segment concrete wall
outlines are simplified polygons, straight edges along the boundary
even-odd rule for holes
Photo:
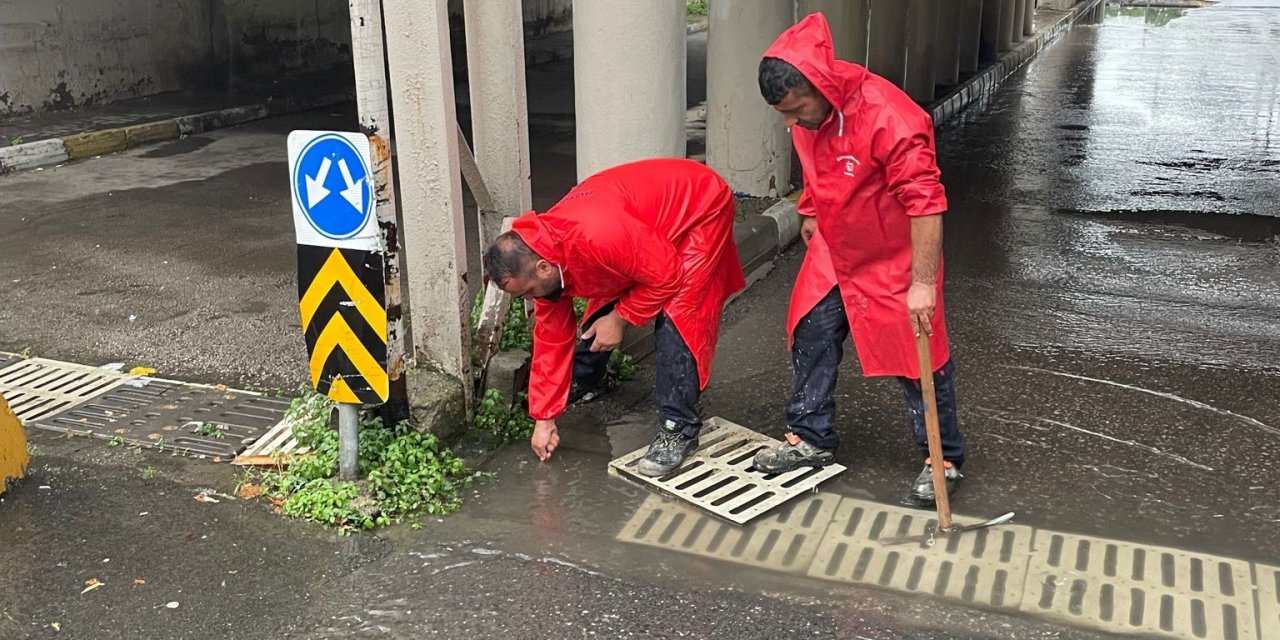
[[[299,74],[328,71],[344,65],[350,74],[350,34],[346,0],[0,0],[0,115],[63,109],[196,87],[229,88],[275,83]]]

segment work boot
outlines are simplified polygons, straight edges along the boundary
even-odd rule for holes
[[[931,463],[927,460],[923,469],[914,480],[907,500],[917,506],[925,507],[934,506],[936,499],[936,494],[933,483]],[[957,468],[946,462],[944,474],[949,499],[954,496],[964,478]]]
[[[644,457],[636,467],[640,474],[651,477],[661,476],[676,470],[688,456],[697,449],[700,440],[696,437],[688,437],[683,434],[684,425],[671,421],[665,421],[660,427],[659,432],[649,447]]]
[[[755,456],[753,463],[755,470],[768,474],[778,474],[787,472],[803,467],[821,467],[834,463],[834,450],[823,449],[802,440],[791,434],[787,434],[787,440],[777,447],[761,451]]]

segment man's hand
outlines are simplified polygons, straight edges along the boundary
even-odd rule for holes
[[[592,352],[612,351],[618,347],[622,341],[626,323],[614,310],[597,320],[581,335],[584,340],[594,340],[590,348]]]
[[[816,216],[802,216],[803,218],[800,233],[800,235],[806,246],[808,246],[813,235],[817,229],[817,220]]]
[[[554,420],[536,420],[530,443],[532,449],[541,461],[547,461],[557,447],[559,442],[558,428]]]
[[[932,336],[931,319],[936,307],[936,285],[918,282],[913,282],[908,290],[906,302],[911,323],[916,336],[919,337],[922,327],[926,335]]]

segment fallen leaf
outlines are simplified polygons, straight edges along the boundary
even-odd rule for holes
[[[148,440],[156,441],[162,438],[161,434],[155,433],[151,433],[146,436]]]
[[[223,384],[218,384],[213,386],[213,390],[220,392],[224,392],[228,389],[227,385]]]
[[[282,508],[285,502],[283,499],[277,498],[271,498],[271,502],[274,506],[278,508]]]
[[[241,499],[250,500],[262,495],[263,491],[263,487],[253,484],[243,484],[240,488],[236,495]]]
[[[219,503],[219,500],[210,496],[207,492],[200,492],[194,496],[194,499],[199,502],[206,503]]]
[[[135,586],[139,586],[147,584],[145,580],[140,578],[135,578],[134,583]]]
[[[118,429],[114,430],[114,433],[119,434],[127,434],[129,430],[121,428],[123,429]]]
[[[82,591],[81,595],[88,592],[99,588],[105,586],[105,583],[101,582],[96,578],[91,578],[85,582],[86,586]]]
[[[154,374],[158,371],[154,368],[142,366],[131,368],[128,375],[143,376],[149,376]]]

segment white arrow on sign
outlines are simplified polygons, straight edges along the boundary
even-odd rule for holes
[[[316,179],[309,176],[305,176],[307,192],[308,208],[312,208],[327,197],[331,191],[324,187],[324,183],[331,168],[332,164],[331,160],[327,157],[322,160]],[[345,174],[345,164],[341,167]],[[350,182],[349,176],[347,181]]]
[[[364,178],[353,182],[352,176],[344,159],[338,159],[338,166],[347,187],[341,193],[342,197],[348,201],[355,210],[359,211],[363,211],[363,186]]]

